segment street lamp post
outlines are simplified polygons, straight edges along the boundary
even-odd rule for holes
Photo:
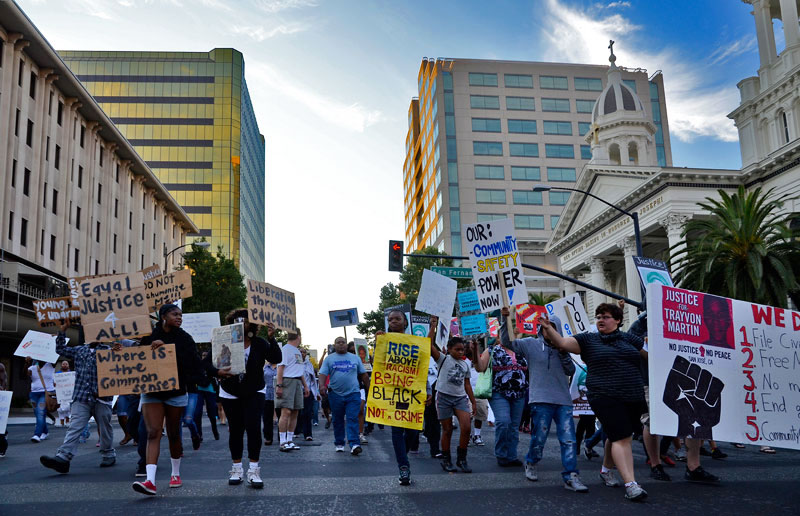
[[[191,245],[195,245],[201,248],[207,249],[211,246],[210,242],[204,241],[195,242],[181,245],[168,252],[167,253],[166,243],[164,246],[164,260],[165,266],[164,268],[166,272],[168,265],[168,257],[173,253],[178,250]]]

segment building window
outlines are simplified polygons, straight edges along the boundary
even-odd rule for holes
[[[57,117],[57,123],[60,127],[62,125],[63,113],[64,104],[60,101],[58,102]]]
[[[99,221],[98,220],[96,223],[96,242],[100,243],[101,225]]]
[[[495,220],[503,219],[507,218],[507,214],[483,213],[477,213],[477,222],[481,223],[486,222],[491,222]]]
[[[144,240],[145,236],[145,224],[142,224],[141,235],[141,239]]]
[[[580,147],[581,155],[581,159],[590,160],[592,157],[591,147],[588,145],[581,145]]]
[[[538,167],[511,166],[511,172],[512,180],[539,181],[541,178],[540,172],[540,168]]]
[[[572,135],[572,127],[571,122],[561,121],[543,121],[543,129],[545,135]]]
[[[32,147],[34,124],[32,120],[28,119],[27,123],[27,127],[26,142],[27,146]]]
[[[535,120],[508,119],[507,121],[508,129],[508,133],[537,134],[537,124]]]
[[[118,164],[116,164],[115,181],[117,183],[119,183],[120,165]]]
[[[544,229],[544,215],[514,215],[514,225],[516,229]]]
[[[45,233],[44,229],[41,230],[40,247],[40,256],[44,256],[45,237]]]
[[[103,185],[100,183],[98,183],[97,196],[97,202],[98,204],[102,204],[101,200],[102,198],[102,193]]]
[[[546,158],[574,158],[574,145],[558,144],[545,144],[546,150]]]
[[[49,135],[46,139],[45,157],[45,161],[49,161],[49,153],[50,143],[50,139]]]
[[[579,113],[592,113],[593,108],[596,101],[581,99],[576,99],[576,111]]]
[[[101,147],[99,153],[99,166],[101,167],[103,166],[104,158],[104,149],[105,148]]]
[[[133,211],[129,212],[129,230],[132,230],[132,212]]]
[[[99,274],[99,260],[95,260],[94,263],[94,273],[95,275]]]
[[[490,86],[494,87],[498,86],[497,75],[496,73],[475,73],[471,72],[468,74],[469,78],[469,86]]]
[[[499,109],[500,107],[499,96],[474,95],[470,95],[470,107],[474,109]]]
[[[500,119],[480,118],[472,118],[472,130],[475,132],[492,132],[501,133],[501,126]]]
[[[114,217],[117,218],[118,218],[118,213],[119,201],[120,200],[116,199],[114,201]]]
[[[12,161],[12,168],[11,183],[11,187],[14,188],[16,187],[16,180],[17,160],[15,159],[13,160]]]
[[[127,251],[127,262],[131,264],[132,247],[129,243]]]
[[[84,148],[85,133],[85,126],[81,125],[80,130],[80,134],[79,139],[81,149],[82,148]]]
[[[82,188],[83,171],[83,167],[79,165],[78,170],[78,180],[77,182],[78,188]]]
[[[473,141],[473,149],[474,155],[503,156],[502,142],[487,142]]]
[[[536,192],[528,190],[513,190],[512,194],[513,202],[514,204],[527,205],[543,205],[542,192]]]
[[[538,143],[509,143],[510,156],[525,157],[539,157]]]
[[[504,179],[504,167],[496,165],[475,165],[474,168],[475,175],[475,179]]]
[[[42,194],[43,202],[43,208],[47,209],[46,208],[47,200],[47,196],[48,184],[47,182],[44,183],[43,196]]]
[[[561,206],[566,205],[570,195],[570,192],[549,191],[549,204],[553,206]]]
[[[535,111],[535,101],[533,97],[522,97],[506,96],[506,108],[509,110],[522,110]]]
[[[567,77],[557,76],[540,76],[540,89],[547,89],[568,90],[568,84]]]
[[[24,218],[21,218],[20,245],[24,247],[28,246],[27,245],[27,230],[28,220]]]
[[[476,202],[483,204],[506,204],[506,194],[505,190],[476,189]]]
[[[57,215],[58,194],[58,191],[54,189],[53,191],[52,200],[52,213]]]
[[[504,83],[506,87],[521,88],[533,88],[533,80],[531,75],[505,74],[504,77]]]
[[[576,179],[576,168],[571,168],[547,167],[547,181],[566,182],[574,182]]]
[[[453,93],[444,93],[444,99],[445,113],[451,114],[454,113],[454,97]]]
[[[114,234],[113,237],[113,241],[112,250],[113,254],[116,254],[117,252],[117,234]]]
[[[14,132],[15,136],[19,136],[19,122],[21,113],[19,109],[16,109],[15,123],[15,127]]]
[[[50,237],[50,255],[49,253],[50,260],[55,260],[56,252],[55,254],[56,246],[56,238],[53,234]]]
[[[542,111],[547,112],[570,112],[570,103],[569,99],[541,98],[542,107]]]
[[[574,84],[575,90],[582,91],[602,91],[603,89],[602,80],[598,78],[584,78],[574,77]]]
[[[631,79],[625,79],[621,82],[627,86],[636,94],[637,90],[636,81]]]
[[[35,99],[37,75],[33,72],[31,72],[30,75],[29,94],[32,99]]]
[[[13,240],[14,218],[14,212],[10,211],[9,219],[8,234],[8,238],[9,240]]]
[[[556,228],[555,227],[557,226],[560,216],[558,215],[552,215],[550,216],[551,230]]]
[[[30,182],[31,171],[25,167],[24,171],[23,184],[23,193],[25,196],[29,196],[29,192]]]
[[[78,272],[79,268],[79,249],[75,247],[74,252],[74,262],[73,267],[75,272]]]
[[[22,87],[23,83],[24,65],[24,60],[20,59],[19,63],[18,80],[18,87]]]
[[[578,132],[579,136],[584,136],[590,131],[591,127],[591,123],[587,122],[578,122]]]
[[[790,140],[789,130],[789,126],[787,116],[785,111],[782,111],[780,115],[781,120],[783,143],[788,143]]]
[[[80,230],[81,224],[81,207],[76,207],[75,223],[76,229]]]
[[[55,156],[54,165],[56,170],[60,170],[60,159],[61,147],[57,144],[56,143],[55,150]]]

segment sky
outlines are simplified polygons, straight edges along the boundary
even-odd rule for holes
[[[387,270],[389,239],[404,239],[402,171],[409,102],[417,93],[417,76],[422,57],[441,57],[608,64],[608,40],[614,39],[618,65],[663,72],[674,166],[739,169],[741,164],[736,128],[726,115],[739,105],[738,81],[756,74],[759,62],[751,6],[732,0],[676,0],[668,2],[604,0],[456,1],[260,0],[16,0],[56,50],[208,51],[218,47],[234,47],[245,55],[245,75],[259,127],[266,141],[266,281],[295,293],[304,343],[322,351],[342,330],[330,328],[328,310],[357,307],[362,314],[377,307],[380,287],[400,276]],[[347,338],[355,336],[355,327],[350,327]]]

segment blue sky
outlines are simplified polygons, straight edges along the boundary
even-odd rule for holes
[[[327,310],[357,306],[362,312],[376,307],[379,287],[398,276],[385,270],[387,240],[403,236],[402,167],[409,100],[417,94],[416,77],[422,57],[458,57],[607,64],[608,40],[614,38],[618,65],[663,71],[675,166],[740,168],[740,157],[735,127],[725,115],[738,105],[737,81],[756,74],[759,63],[751,7],[736,0],[616,1],[607,0],[463,1],[186,0],[18,0],[19,4],[56,49],[207,51],[216,47],[235,47],[245,55],[246,78],[267,151],[267,281],[297,293],[299,320],[307,344],[321,349],[339,333],[329,328]]]

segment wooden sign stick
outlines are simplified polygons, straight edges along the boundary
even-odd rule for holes
[[[507,290],[503,281],[500,271],[499,270],[496,274],[501,290],[501,295],[504,308],[509,308],[509,315],[507,318],[506,323],[509,333],[509,337],[511,341],[516,340],[515,319],[511,312],[507,299],[508,299]]]

